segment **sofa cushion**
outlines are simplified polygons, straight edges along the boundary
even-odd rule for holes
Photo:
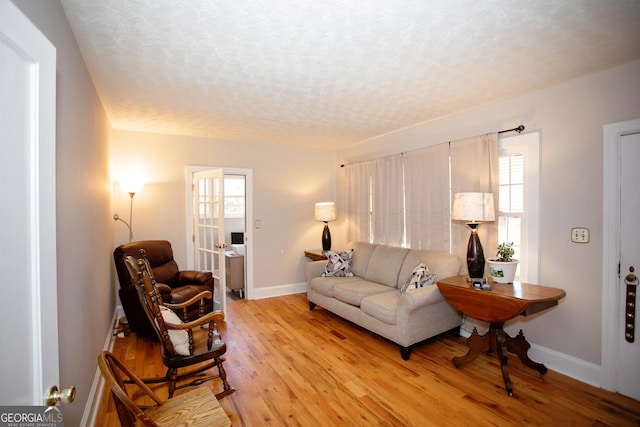
[[[347,249],[354,249],[354,254],[351,267],[352,271],[356,276],[365,277],[371,255],[375,248],[379,245],[363,242],[352,242],[347,245]]]
[[[334,297],[338,300],[354,306],[360,306],[362,299],[365,297],[375,294],[389,291],[389,287],[384,285],[364,280],[354,281],[355,282],[337,284],[334,288]]]
[[[360,281],[362,281],[365,279],[355,276],[351,277],[317,277],[311,280],[310,286],[312,290],[322,295],[333,298],[335,297],[334,292],[335,285],[353,283]]]
[[[366,273],[364,277],[368,280],[391,287],[396,288],[398,284],[398,274],[409,251],[407,248],[395,247],[379,245],[375,248],[370,258]],[[412,268],[416,265],[415,263]]]
[[[351,250],[340,252],[330,251],[326,251],[325,255],[327,258],[327,262],[322,276],[347,277],[353,276],[351,269],[351,263],[354,252],[352,248]]]
[[[407,255],[400,270],[398,279],[398,283],[403,284],[411,277],[412,271],[419,263],[423,262],[429,267],[429,271],[435,274],[440,279],[457,275],[462,264],[459,257],[451,253],[429,250],[425,250],[411,249]]]
[[[363,312],[387,324],[395,325],[396,321],[396,316],[398,301],[401,293],[398,290],[394,290],[369,296],[363,298],[360,307]]]

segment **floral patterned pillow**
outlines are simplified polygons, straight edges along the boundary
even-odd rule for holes
[[[352,277],[353,273],[351,270],[351,264],[354,252],[352,248],[351,250],[339,252],[330,251],[326,251],[325,255],[327,258],[327,262],[322,276],[347,277]]]

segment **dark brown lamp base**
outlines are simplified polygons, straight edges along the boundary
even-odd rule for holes
[[[331,236],[330,231],[328,226],[328,222],[325,222],[325,223],[322,235],[322,247],[323,251],[327,251],[331,249]]]
[[[471,233],[468,244],[467,253],[467,262],[469,277],[473,279],[477,278],[480,279],[484,277],[485,265],[485,259],[482,246],[477,233],[477,223],[470,223],[467,225],[471,228]]]

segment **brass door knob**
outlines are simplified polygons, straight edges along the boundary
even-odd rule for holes
[[[76,393],[76,389],[73,385],[58,392],[58,388],[56,385],[52,385],[45,396],[45,402],[47,406],[55,406],[58,402],[65,404],[71,403],[75,398]]]

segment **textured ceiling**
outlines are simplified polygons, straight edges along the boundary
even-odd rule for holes
[[[517,1],[513,0],[193,0],[61,0],[93,80],[114,129],[187,135],[223,139],[320,146],[338,148],[392,131],[541,88],[640,58],[640,0]]]

